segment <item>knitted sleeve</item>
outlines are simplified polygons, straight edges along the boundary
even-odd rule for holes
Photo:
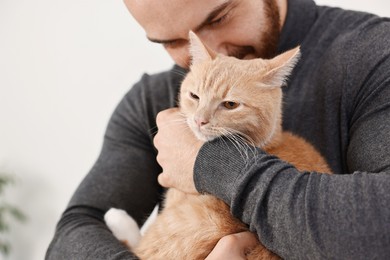
[[[335,154],[340,153],[344,156],[333,161],[335,168],[346,170],[348,174],[336,174],[330,175],[313,172],[300,172],[293,166],[258,149],[251,153],[252,157],[250,161],[246,160],[229,140],[218,140],[207,143],[200,150],[194,168],[194,177],[196,188],[201,192],[210,193],[224,200],[231,208],[232,214],[247,224],[265,246],[285,259],[384,259],[390,257],[390,90],[390,56],[388,35],[389,29],[370,23],[375,30],[360,33],[355,42],[361,41],[368,44],[350,44],[347,52],[347,44],[333,53],[335,58],[333,68],[342,68],[331,77],[325,68],[319,72],[334,81],[333,88],[343,88],[342,95],[332,97],[336,102],[331,103],[344,108],[334,107],[334,111],[340,111],[329,124],[322,122],[317,123],[335,127],[340,125],[349,127],[344,132],[347,139],[340,140],[341,146],[340,151],[334,150]],[[318,143],[325,143],[331,149],[339,146],[325,141],[340,138],[326,135],[327,129],[323,129],[325,138]],[[341,113],[346,122],[338,123]],[[301,109],[315,109],[303,104]],[[315,118],[308,126],[316,123]],[[339,78],[343,79],[339,82],[335,82]]]
[[[105,224],[103,218],[106,211],[112,207],[123,209],[136,220],[137,224],[142,225],[156,204],[161,200],[162,188],[157,182],[157,176],[161,170],[155,159],[156,152],[152,143],[154,133],[156,132],[155,123],[156,114],[161,110],[175,105],[177,86],[172,87],[175,81],[170,74],[161,74],[163,75],[151,76],[145,75],[140,82],[133,87],[116,108],[108,124],[101,152],[95,164],[76,190],[67,208],[57,225],[55,235],[46,254],[46,259],[137,259],[134,255],[114,237]]]

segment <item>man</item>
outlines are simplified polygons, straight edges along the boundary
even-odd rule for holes
[[[128,9],[144,29],[149,40],[163,44],[177,65],[169,71],[155,75],[145,75],[130,91],[118,106],[109,123],[99,158],[72,198],[57,227],[56,233],[46,255],[47,259],[132,259],[132,254],[114,238],[103,222],[103,214],[112,207],[125,209],[140,225],[159,200],[163,191],[157,180],[164,186],[173,186],[188,192],[208,192],[220,198],[230,205],[233,214],[247,224],[265,246],[284,258],[301,259],[384,259],[390,256],[390,47],[390,20],[368,14],[316,6],[312,0],[161,0],[125,0]],[[283,127],[306,139],[316,147],[327,160],[334,174],[328,175],[313,172],[300,173],[292,166],[260,150],[250,167],[245,166],[233,145],[217,140],[203,144],[194,139],[170,122],[180,117],[176,109],[165,110],[175,106],[178,88],[190,61],[188,50],[188,30],[193,30],[211,48],[218,52],[244,59],[261,56],[267,58],[300,45],[302,56],[284,90]],[[244,258],[243,252],[254,240],[248,233],[240,233],[227,241],[240,241],[234,246],[227,242],[230,252],[226,251],[226,239],[222,239],[208,258],[222,259],[219,253],[232,253],[231,259]],[[156,115],[163,110],[158,117],[159,132],[155,140],[160,168],[156,160],[157,152],[153,146],[153,134],[156,124]]]

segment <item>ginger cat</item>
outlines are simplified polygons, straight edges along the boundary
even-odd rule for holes
[[[190,33],[190,51],[193,59],[190,71],[182,83],[180,95],[180,108],[190,128],[199,139],[207,141],[224,135],[236,141],[238,147],[245,148],[244,141],[262,148],[269,153],[289,162],[302,171],[313,171],[329,173],[330,169],[319,153],[306,141],[288,132],[283,132],[281,126],[282,86],[299,58],[300,52],[298,47],[269,60],[259,59],[243,60],[216,54],[207,48],[194,33]],[[186,194],[174,189],[168,189],[164,207],[138,244],[118,233],[134,233],[138,230],[123,231],[124,224],[113,221],[113,215],[124,214],[110,210],[105,217],[107,223],[117,238],[128,244],[136,255],[142,259],[205,259],[220,239],[226,235],[248,230],[247,226],[231,215],[228,205],[213,196],[204,194],[198,195]],[[268,250],[259,242],[258,246],[248,253],[247,259],[280,259],[277,255]],[[129,225],[136,225],[134,220],[121,218]]]

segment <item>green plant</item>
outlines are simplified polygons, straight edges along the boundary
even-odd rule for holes
[[[8,232],[10,228],[8,222],[8,218],[13,218],[17,220],[22,222],[26,220],[26,216],[17,208],[6,202],[3,195],[5,188],[10,184],[14,184],[14,178],[8,175],[0,173],[0,234]],[[8,255],[10,251],[10,244],[5,238],[0,238],[0,253],[3,253],[4,255]]]

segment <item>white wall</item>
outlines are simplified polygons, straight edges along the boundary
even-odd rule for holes
[[[153,73],[169,68],[172,63],[161,47],[150,43],[146,40],[142,31],[128,13],[122,1],[86,0],[0,0],[0,171],[6,171],[17,177],[17,183],[7,189],[7,199],[23,210],[28,216],[28,222],[21,224],[12,222],[11,231],[7,238],[13,243],[13,251],[9,259],[43,259],[45,251],[54,231],[55,224],[74,190],[92,165],[98,154],[107,121],[117,103],[134,82],[138,80],[143,72]],[[337,0],[317,0],[318,3],[369,11],[390,17],[389,0]]]

